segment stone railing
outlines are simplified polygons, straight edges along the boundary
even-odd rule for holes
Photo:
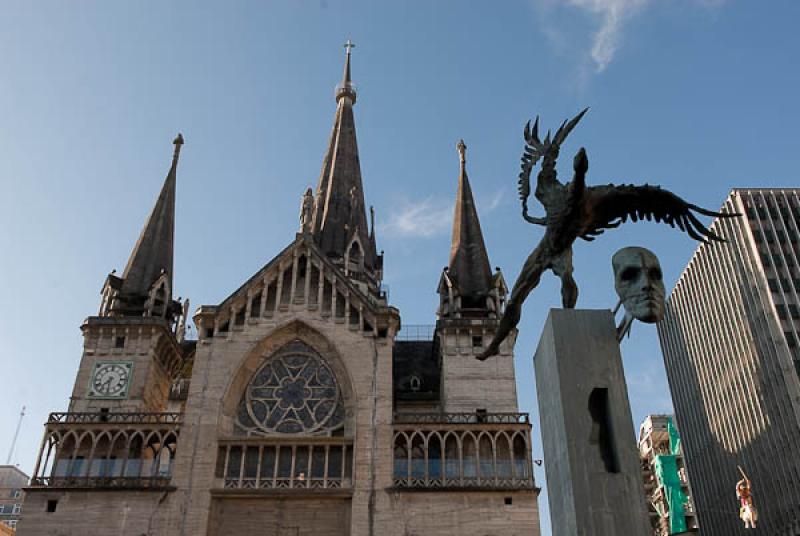
[[[396,489],[454,489],[511,490],[536,489],[532,467],[529,415],[520,413],[478,413],[405,414],[395,416],[393,440],[394,458],[393,481]]]
[[[288,438],[233,439],[220,441],[216,476],[223,479],[223,488],[227,490],[236,489],[240,490],[333,489],[348,489],[352,487],[352,470],[353,442],[346,438]]]
[[[181,413],[81,412],[77,413],[51,413],[46,426],[45,434],[31,481],[31,487],[105,489],[113,488],[136,489],[162,489],[169,486],[182,418]]]

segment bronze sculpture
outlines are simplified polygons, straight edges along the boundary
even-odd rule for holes
[[[574,175],[571,183],[565,184],[558,181],[555,167],[561,144],[589,109],[587,108],[572,119],[563,123],[552,138],[549,131],[542,142],[538,136],[538,116],[531,129],[530,122],[525,125],[524,136],[526,144],[523,152],[519,186],[523,218],[530,223],[547,227],[544,236],[527,259],[514,286],[501,321],[489,347],[476,358],[484,360],[497,353],[500,344],[519,322],[522,304],[530,292],[537,286],[544,271],[551,270],[560,278],[563,308],[574,308],[578,298],[578,288],[572,276],[572,245],[578,237],[590,242],[607,229],[616,228],[630,218],[633,222],[643,219],[666,223],[673,227],[677,226],[692,238],[703,242],[724,240],[703,225],[694,213],[715,217],[729,217],[738,215],[713,212],[687,202],[678,196],[657,186],[609,185],[586,187],[585,180],[588,164],[585,148],[581,148],[573,160]],[[530,192],[530,173],[541,157],[542,166],[537,178],[535,196],[544,207],[546,215],[541,218],[529,216],[527,203]]]

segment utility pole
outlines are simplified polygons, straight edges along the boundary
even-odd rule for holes
[[[22,422],[25,415],[25,406],[23,406],[21,411],[15,433],[13,437],[9,453],[6,461],[6,465],[10,465],[15,448]]]

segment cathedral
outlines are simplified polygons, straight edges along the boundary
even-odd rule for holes
[[[518,407],[513,360],[514,334],[505,341],[497,358],[485,361],[474,359],[491,339],[504,308],[507,288],[500,270],[492,271],[466,170],[466,146],[458,143],[459,169],[449,261],[435,289],[440,299],[435,326],[427,333],[402,333],[401,312],[390,304],[382,283],[384,259],[377,246],[372,210],[365,204],[355,129],[356,90],[351,82],[351,49],[347,46],[343,78],[336,89],[334,122],[316,190],[302,194],[299,229],[276,256],[219,304],[199,306],[192,314],[197,340],[186,338],[189,304],[174,297],[173,264],[176,179],[183,138],[178,135],[167,177],[122,274],[109,273],[102,287],[99,311],[82,322],[83,352],[67,411],[50,413],[18,529],[19,536],[221,536],[225,535],[340,536],[539,535],[538,494],[532,468],[530,420]]]

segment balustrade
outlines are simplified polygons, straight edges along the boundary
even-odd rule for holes
[[[393,440],[394,456],[394,486],[400,488],[514,489],[535,489],[530,452],[530,425],[526,414],[453,413],[447,414],[421,414],[396,416]]]
[[[254,440],[224,440],[220,442],[216,473],[217,478],[223,478],[223,488],[228,489],[246,489],[259,490],[282,489],[339,489],[352,487],[352,464],[353,448],[351,440],[339,438],[305,438],[296,442],[290,442],[283,439],[265,439]]]
[[[162,489],[170,483],[181,421],[181,413],[131,413],[83,412],[79,413],[54,413],[50,415],[31,483],[32,487],[129,488]]]

